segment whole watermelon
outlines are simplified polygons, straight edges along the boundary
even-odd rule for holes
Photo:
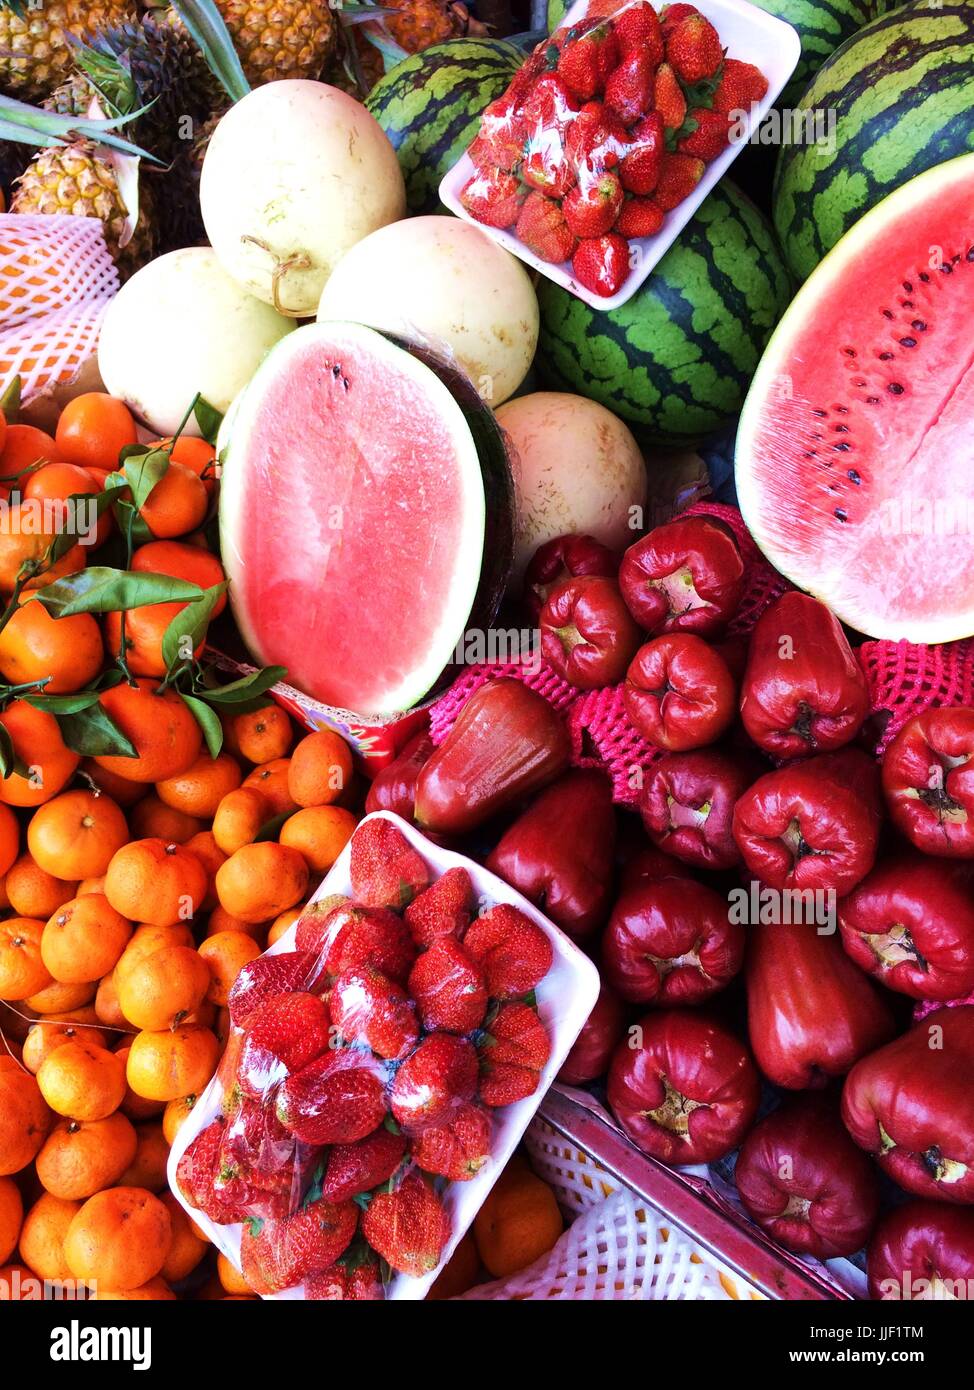
[[[666,445],[695,444],[735,419],[764,346],[790,299],[790,280],[768,222],[746,197],[725,180],[708,196],[643,285],[626,304],[610,312],[598,311],[543,277],[538,288],[542,327],[536,363],[545,382],[596,399],[629,423],[641,439]]]
[[[948,0],[936,7],[927,0],[913,1],[873,21],[841,46],[819,71],[800,101],[804,110],[836,114],[834,148],[813,143],[784,143],[778,159],[774,190],[774,220],[785,255],[794,274],[803,280],[859,217],[899,186],[926,169],[974,148],[974,0]]]
[[[438,187],[442,178],[463,154],[478,132],[479,118],[488,104],[503,93],[525,57],[516,47],[505,42],[478,38],[461,38],[434,45],[394,66],[371,90],[365,104],[389,138],[397,154],[406,185],[408,211],[412,214],[434,213],[439,208]]]
[[[752,0],[755,4],[766,12],[792,25],[798,33],[801,41],[801,55],[797,66],[778,100],[779,105],[790,107],[798,102],[808,83],[829,56],[846,40],[872,19],[895,7],[902,0]]]

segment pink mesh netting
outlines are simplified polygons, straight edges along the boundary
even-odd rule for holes
[[[974,704],[974,641],[967,640],[936,646],[915,645],[907,642],[877,641],[869,640],[858,649],[858,657],[865,674],[870,695],[871,713],[888,718],[876,750],[880,755],[907,720],[929,708]]]

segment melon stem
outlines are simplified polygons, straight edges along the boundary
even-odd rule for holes
[[[241,238],[242,242],[255,245],[271,257],[274,262],[271,284],[273,307],[281,315],[297,319],[307,317],[306,311],[291,310],[283,305],[280,299],[280,281],[290,270],[306,270],[311,268],[311,259],[305,251],[297,251],[284,258],[279,257],[264,240],[245,233]]]

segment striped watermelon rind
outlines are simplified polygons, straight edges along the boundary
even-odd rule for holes
[[[499,40],[462,38],[435,45],[398,63],[375,85],[366,100],[366,107],[379,123],[395,149],[406,184],[408,212],[415,215],[436,212],[439,207],[438,187],[442,178],[461,157],[478,132],[480,116],[488,104],[502,94],[525,58],[514,45]]]
[[[735,419],[768,338],[791,298],[791,282],[767,220],[735,186],[724,181],[708,196],[649,277],[627,303],[609,312],[599,312],[546,278],[538,286],[541,327],[536,365],[547,384],[595,399],[627,421],[641,440],[670,446],[699,443]]]
[[[802,109],[836,113],[835,150],[812,144],[786,144],[781,149],[775,177],[773,218],[792,273],[803,280],[856,221],[891,192],[925,170],[974,149],[974,0],[946,0],[936,7],[927,0],[912,0],[906,5],[876,19],[843,44],[825,64],[802,96]]]
[[[752,0],[758,7],[792,25],[798,32],[801,42],[801,55],[797,66],[778,100],[779,105],[789,107],[796,105],[809,82],[838,47],[866,24],[893,6],[899,0]]]

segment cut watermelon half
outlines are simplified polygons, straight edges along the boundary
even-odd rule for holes
[[[929,170],[903,186],[862,218],[821,263],[790,305],[761,360],[742,413],[736,447],[737,492],[742,513],[759,546],[778,571],[826,603],[848,625],[874,638],[936,643],[974,634],[974,162],[974,155],[966,155]]]
[[[368,718],[410,709],[441,681],[469,627],[487,628],[495,618],[513,557],[513,483],[500,429],[468,380],[433,356],[361,325],[330,322],[301,328],[275,347],[234,405],[221,434],[221,543],[233,610],[243,639],[259,662],[285,665],[292,683],[317,700]]]

